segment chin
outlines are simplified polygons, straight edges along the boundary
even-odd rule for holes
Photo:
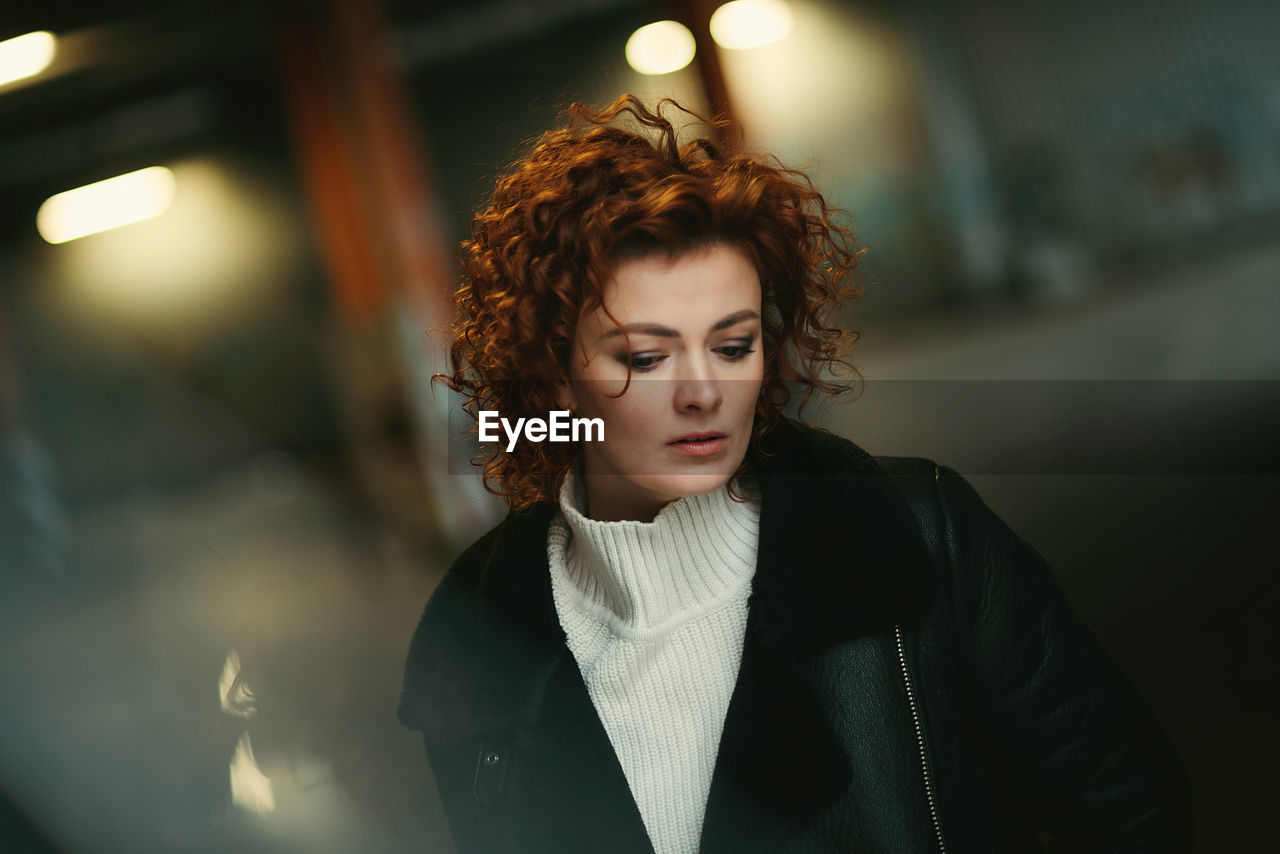
[[[632,478],[636,483],[655,494],[664,498],[677,499],[716,491],[729,481],[732,473],[717,473],[648,475]]]

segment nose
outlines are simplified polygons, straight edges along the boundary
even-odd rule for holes
[[[674,400],[675,409],[680,412],[715,412],[723,400],[723,391],[720,383],[712,374],[706,365],[691,365],[683,375],[675,379]]]

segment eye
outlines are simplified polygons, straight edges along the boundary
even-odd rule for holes
[[[715,348],[713,351],[718,353],[727,360],[733,362],[743,360],[754,351],[754,339],[743,343],[727,345]]]
[[[646,372],[654,370],[667,356],[659,354],[631,354],[629,358],[629,363],[632,370],[639,372]],[[628,360],[623,360],[624,364]]]

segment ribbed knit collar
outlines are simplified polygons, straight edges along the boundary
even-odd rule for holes
[[[594,520],[584,515],[577,479],[571,471],[560,491],[560,510],[548,533],[548,555],[554,582],[567,582],[582,602],[619,634],[634,636],[657,634],[721,601],[742,591],[755,572],[759,537],[760,503],[754,495],[742,503],[729,496],[727,485],[708,493],[682,498],[664,506],[652,522]]]

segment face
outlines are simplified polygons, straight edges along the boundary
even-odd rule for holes
[[[567,384],[561,387],[560,405],[578,417],[603,418],[605,441],[583,443],[583,472],[591,517],[603,520],[635,519],[650,522],[663,505],[682,497],[709,492],[722,487],[739,467],[747,451],[756,403],[762,386],[764,361],[761,344],[762,292],[757,272],[738,248],[717,243],[672,258],[660,253],[622,262],[604,291],[604,304],[628,335],[600,309],[583,317],[576,329]],[[631,382],[624,395],[615,396],[625,388],[630,365]]]

